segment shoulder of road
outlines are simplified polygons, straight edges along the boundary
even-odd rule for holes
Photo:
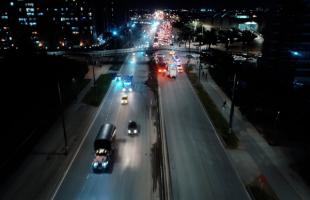
[[[265,177],[268,183],[279,199],[310,199],[310,190],[304,182],[289,166],[290,160],[286,156],[282,150],[276,147],[271,147],[256,129],[241,113],[238,109],[235,110],[233,128],[240,141],[238,150],[227,150],[243,181],[246,185],[250,184],[259,177]],[[221,112],[224,118],[228,121],[231,102],[229,99],[217,84],[213,80],[207,69],[207,65],[202,66],[204,74],[208,74],[207,77],[202,77],[201,82],[202,86],[211,98],[217,107]],[[227,102],[225,110],[222,105],[224,101]],[[198,74],[198,69],[193,71]]]

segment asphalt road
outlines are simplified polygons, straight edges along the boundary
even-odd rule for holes
[[[204,110],[189,81],[184,73],[179,73],[175,80],[159,75],[160,99],[162,106],[162,116],[164,116],[164,122],[163,126],[166,134],[168,153],[168,157],[170,165],[171,184],[171,188],[173,199],[177,200],[202,199],[215,199],[219,200],[224,199],[236,200],[249,199],[245,189],[241,182],[216,134],[208,116]]]
[[[114,80],[100,108],[99,113],[92,126],[89,130],[89,133],[58,190],[55,199],[62,199],[66,200],[75,199],[88,199],[86,200],[98,199],[102,200],[106,199],[110,200],[117,199],[131,199],[140,200],[152,199],[154,194],[153,190],[151,156],[151,148],[154,141],[155,135],[154,127],[151,118],[151,110],[152,95],[143,82],[147,79],[148,69],[146,63],[130,63],[132,55],[129,55],[121,70],[122,74],[134,74],[134,91],[129,94],[129,105],[121,105],[120,102],[122,93],[120,84],[119,86]],[[115,124],[117,128],[116,139],[117,137],[117,149],[114,163],[110,172],[101,174],[94,174],[91,169],[91,164],[94,157],[93,143],[96,135],[101,125],[108,122]],[[127,133],[128,120],[135,120],[140,127],[140,132],[138,136],[130,137]],[[136,54],[137,62],[144,61],[148,58],[142,57],[144,55]]]

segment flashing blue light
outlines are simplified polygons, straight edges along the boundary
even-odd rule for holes
[[[115,31],[112,31],[112,35],[115,36],[117,35],[117,31],[113,30]]]
[[[131,27],[134,28],[135,26],[135,24],[132,24]]]
[[[292,55],[297,57],[301,56],[301,53],[297,51],[290,51]]]
[[[131,65],[132,64],[136,63],[136,59],[134,58],[133,57],[130,61]]]

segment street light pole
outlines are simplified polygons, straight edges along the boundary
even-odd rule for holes
[[[277,124],[279,120],[280,111],[277,111],[277,114],[275,120],[275,126],[274,126],[276,130],[277,128]]]
[[[62,116],[62,120],[63,132],[64,136],[65,148],[65,155],[69,154],[68,153],[68,147],[67,136],[65,123],[64,108],[63,101],[61,93],[60,84],[58,79],[58,84],[57,82],[58,88],[58,94],[61,108]]]
[[[199,81],[200,83],[200,78],[201,74],[200,76],[201,72],[201,65],[200,56],[199,58],[199,67],[198,65],[199,69]]]
[[[95,70],[94,69],[95,65],[93,65],[93,87],[95,87],[96,86],[95,81]]]
[[[229,125],[229,133],[232,133],[232,129],[233,117],[234,113],[235,99],[235,95],[236,85],[238,84],[237,81],[237,76],[235,72],[234,77],[233,87],[232,94],[231,106],[230,110]]]

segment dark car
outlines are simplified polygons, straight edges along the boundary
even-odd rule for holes
[[[128,126],[128,134],[131,135],[138,134],[138,126],[136,122],[134,121],[129,121]]]

